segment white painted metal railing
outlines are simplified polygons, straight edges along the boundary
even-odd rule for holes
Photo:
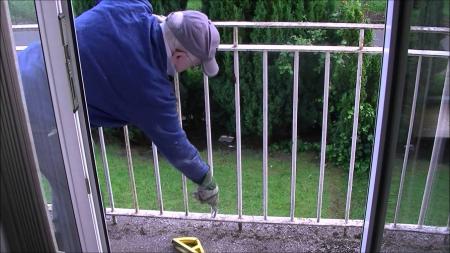
[[[328,51],[326,54],[325,67],[324,90],[324,98],[322,124],[321,148],[320,163],[320,172],[318,189],[317,212],[317,222],[320,222],[322,207],[323,188],[325,169],[326,142],[328,123],[327,125],[328,115],[328,111],[329,91],[330,69],[330,54]]]
[[[216,26],[233,28],[233,44],[221,44],[218,50],[222,52],[229,51],[233,52],[234,62],[236,129],[236,155],[237,215],[231,215],[219,214],[214,218],[204,213],[190,213],[187,189],[186,177],[182,176],[183,197],[185,212],[173,212],[164,210],[157,150],[156,146],[152,144],[156,193],[158,199],[159,211],[145,210],[139,209],[136,191],[127,126],[124,127],[129,173],[134,209],[121,209],[115,207],[110,179],[102,128],[99,129],[101,150],[110,205],[106,212],[112,215],[123,215],[157,217],[183,219],[225,221],[234,222],[294,224],[350,226],[362,226],[362,220],[350,220],[351,202],[355,164],[361,85],[361,78],[363,70],[363,54],[382,54],[383,47],[364,47],[364,31],[385,29],[383,24],[325,23],[297,22],[215,22]],[[321,219],[324,176],[325,175],[328,104],[331,65],[330,58],[332,53],[354,53],[358,55],[355,91],[354,115],[345,214],[345,219]],[[296,169],[297,155],[297,118],[298,106],[299,54],[304,52],[325,53],[324,103],[323,108],[320,172],[318,185],[317,208],[317,217],[313,218],[295,217],[296,198],[295,194],[297,173]],[[269,52],[294,52],[292,140],[292,149],[290,207],[290,217],[269,216],[268,181],[268,58]],[[242,183],[242,161],[240,99],[239,52],[252,51],[261,52],[263,57],[263,165],[262,216],[249,216],[243,214]],[[278,45],[238,44],[238,28],[298,28],[321,29],[358,29],[360,33],[358,46],[326,46],[304,45]],[[407,54],[412,57],[418,57],[417,73],[406,148],[393,224],[386,224],[387,229],[409,230],[433,233],[448,233],[449,227],[424,226],[424,217],[429,204],[430,192],[436,167],[436,157],[432,156],[420,214],[418,224],[398,224],[398,214],[400,207],[413,125],[422,60],[424,57],[449,59],[450,51],[423,50],[409,49]],[[213,169],[213,163],[209,95],[209,84],[208,77],[204,75],[205,112],[207,144],[207,158],[209,166]],[[450,29],[443,27],[424,27],[412,26],[411,31],[416,32],[450,34]],[[182,125],[178,74],[174,81],[180,119]],[[37,29],[37,25],[23,25],[12,27],[17,30]],[[448,80],[449,72],[447,66],[443,97],[448,93]],[[17,51],[25,49],[25,45],[16,46]],[[432,154],[434,154],[439,143],[435,143]],[[442,102],[441,110],[446,105]],[[442,116],[440,112],[438,125]]]

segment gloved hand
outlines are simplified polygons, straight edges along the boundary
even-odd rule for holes
[[[215,216],[215,212],[217,212],[219,193],[219,189],[211,173],[210,169],[205,176],[202,182],[198,187],[196,192],[193,193],[194,197],[202,203],[206,203],[210,205],[212,207],[213,211],[213,216]]]

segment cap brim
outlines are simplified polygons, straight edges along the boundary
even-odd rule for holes
[[[218,74],[219,70],[218,64],[217,63],[215,59],[216,58],[212,58],[212,59],[205,61],[202,63],[202,67],[203,71],[208,77],[212,77]]]

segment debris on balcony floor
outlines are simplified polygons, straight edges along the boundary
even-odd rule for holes
[[[243,224],[241,232],[238,228],[238,224],[227,222],[217,222],[138,217],[117,217],[117,224],[113,225],[111,217],[107,217],[107,224],[111,248],[111,252],[176,252],[171,241],[174,237],[191,236],[196,237],[200,240],[205,252],[333,252],[359,252],[362,229],[353,227],[314,226],[290,225],[258,224]],[[382,251],[387,252],[449,252],[449,235],[431,234],[412,232],[386,231]]]

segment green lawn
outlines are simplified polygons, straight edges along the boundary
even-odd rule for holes
[[[200,0],[189,0],[187,3],[187,8],[185,9],[192,10],[197,10],[201,11],[202,5],[202,1]]]
[[[36,23],[36,16],[35,12],[34,1],[30,0],[9,0],[8,2],[11,19],[12,24],[27,24]]]
[[[417,223],[420,211],[429,165],[429,161],[423,161],[421,160],[414,164],[411,161],[407,169],[404,186],[400,211],[399,216],[399,223]],[[430,225],[435,225],[446,226],[448,221],[450,207],[449,204],[449,166],[441,164],[438,168],[436,172],[430,200],[430,205],[425,220],[425,224]],[[398,159],[396,164],[391,186],[390,197],[388,205],[387,222],[393,222],[394,215],[397,198],[401,172],[402,160]]]
[[[317,191],[319,176],[319,155],[314,153],[299,153],[297,165],[296,204],[296,217],[316,217]],[[278,153],[269,155],[269,216],[289,216],[290,206],[290,177],[291,158],[289,154]],[[248,215],[262,215],[262,153],[250,150],[243,150],[242,157],[243,187],[243,214]],[[231,214],[236,214],[236,159],[235,151],[223,150],[216,150],[213,155],[214,159],[214,171],[216,179],[220,187],[220,213]],[[142,148],[132,148],[134,170],[140,209],[158,210],[153,169],[151,150]],[[348,173],[327,163],[325,175],[322,218],[344,218]],[[107,153],[115,203],[115,207],[132,208],[132,200],[124,145],[112,144],[107,144]],[[428,162],[419,162],[415,168],[408,171],[405,185],[399,223],[417,223],[428,167]],[[449,174],[448,167],[442,167],[437,171],[436,179],[426,224],[439,225],[443,226],[447,224],[449,205]],[[181,182],[181,174],[167,163],[164,159],[160,158],[160,173],[165,210],[176,211],[184,211]],[[353,189],[351,213],[350,218],[355,219],[363,219],[367,191],[368,175],[355,175]],[[387,217],[387,223],[393,220],[399,182],[400,170],[397,169],[394,173]],[[99,148],[96,146],[96,155],[99,177],[105,205],[109,203],[104,181],[104,177]],[[190,196],[189,207],[191,212],[209,212],[209,208],[198,203]],[[196,186],[189,180],[188,185],[188,191],[193,192]],[[202,151],[202,157],[206,157],[206,153]],[[397,168],[401,167],[400,159]]]
[[[365,1],[363,2],[368,10],[368,11],[376,13],[384,14],[387,4],[387,0],[371,0],[369,1]]]

